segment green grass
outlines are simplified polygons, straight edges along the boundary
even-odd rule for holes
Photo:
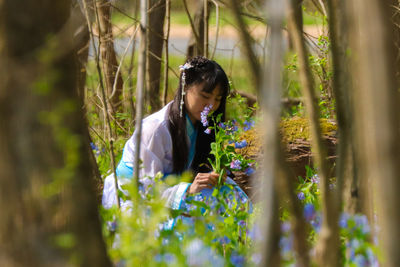
[[[188,16],[184,10],[171,10],[171,25],[189,26],[190,26],[190,22]],[[303,11],[303,19],[304,25],[319,25],[323,24],[323,17],[319,13],[315,12]],[[128,25],[134,23],[133,16],[134,18],[134,14],[129,14],[130,17],[115,10],[112,15],[112,23],[122,26],[123,25]],[[219,17],[219,23],[220,27],[222,27],[236,24],[235,20],[231,12],[220,8]],[[245,23],[250,26],[262,25],[264,24],[255,19],[245,16],[244,19]],[[214,8],[210,14],[210,20],[209,22],[210,26],[216,25],[216,13]],[[191,14],[193,20],[194,14]],[[141,19],[138,16],[137,20]]]

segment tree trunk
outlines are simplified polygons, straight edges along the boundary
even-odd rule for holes
[[[392,26],[391,28],[393,33],[393,42],[395,49],[395,53],[394,55],[396,60],[395,61],[395,67],[396,73],[395,71],[397,85],[399,89],[400,83],[400,5],[399,0],[390,0],[392,1],[388,1],[390,11],[390,15]]]
[[[281,112],[281,98],[282,90],[281,86],[282,82],[281,67],[283,64],[283,36],[281,27],[284,17],[284,9],[282,2],[271,0],[266,2],[267,10],[270,15],[271,34],[269,40],[268,50],[264,51],[268,54],[268,61],[264,66],[263,71],[265,78],[262,85],[256,85],[261,87],[260,91],[261,95],[261,106],[263,117],[263,130],[264,136],[263,141],[264,153],[262,163],[262,179],[258,179],[261,184],[256,186],[262,189],[261,209],[262,213],[260,217],[263,237],[261,247],[261,266],[280,266],[279,240],[280,236],[280,225],[278,211],[279,204],[276,192],[280,162],[279,120]]]
[[[352,134],[351,130],[349,100],[349,78],[347,66],[348,61],[346,55],[348,40],[346,29],[346,15],[345,2],[341,0],[328,0],[327,3],[329,18],[329,29],[332,55],[333,75],[333,91],[336,102],[336,111],[338,124],[339,140],[336,174],[336,188],[335,192],[337,201],[335,208],[339,209],[335,212],[340,213],[340,209],[342,198],[342,187],[344,180],[351,180],[352,174],[354,173],[351,172],[353,163],[351,139]]]
[[[105,83],[107,92],[107,96],[109,99],[113,113],[117,112],[122,110],[122,100],[123,82],[121,73],[120,71],[116,80],[116,73],[119,65],[117,60],[116,53],[114,47],[112,27],[111,18],[111,1],[107,0],[96,0],[96,6],[98,14],[98,24],[100,44],[100,51],[104,76]]]
[[[147,57],[147,64],[146,68],[147,76],[146,82],[147,92],[147,102],[151,107],[152,112],[161,109],[162,98],[160,90],[161,70],[164,32],[164,24],[166,9],[166,4],[165,0],[150,0],[149,3],[148,22],[149,24],[147,32],[147,45],[148,45],[146,57]]]
[[[351,10],[355,28],[351,35],[355,37],[352,41],[352,51],[354,51],[355,65],[355,74],[358,84],[354,89],[356,93],[354,100],[357,113],[355,113],[356,133],[361,145],[357,147],[362,158],[361,165],[357,167],[363,170],[366,180],[362,183],[367,183],[374,191],[372,195],[376,197],[376,209],[380,226],[380,243],[383,261],[381,266],[398,266],[400,259],[399,249],[400,245],[400,230],[398,226],[400,221],[400,211],[398,207],[400,200],[399,190],[400,186],[400,165],[399,102],[398,89],[396,77],[396,58],[397,52],[393,44],[393,25],[389,20],[391,13],[389,9],[389,1],[371,0],[367,1],[361,0],[355,0]]]
[[[84,114],[87,114],[86,104],[85,106],[86,78],[87,73],[86,70],[86,66],[88,61],[89,49],[89,44],[90,36],[89,31],[86,20],[84,15],[83,6],[82,8],[77,5],[76,0],[72,2],[74,2],[74,6],[72,10],[74,16],[78,17],[82,22],[78,29],[74,32],[74,50],[76,66],[77,87],[77,93],[79,97],[80,101],[80,105]],[[92,168],[91,167],[92,173],[91,179],[93,183],[93,187],[96,193],[97,199],[99,204],[101,204],[101,200],[102,194],[103,184],[100,172],[97,163],[96,159],[90,146],[88,146],[89,157]],[[90,143],[91,141],[90,135],[86,127],[86,132],[87,142]]]
[[[187,51],[186,55],[188,59],[199,55],[204,55],[204,49],[203,51],[204,45],[203,46],[204,40],[204,6],[203,1],[198,0],[196,4],[196,11],[194,17],[193,25],[191,34],[189,39]],[[190,16],[189,12],[187,16]],[[197,39],[196,37],[197,34]]]
[[[320,180],[322,223],[321,230],[316,250],[317,254],[317,260],[320,266],[340,266],[340,242],[339,238],[338,213],[337,200],[331,190],[329,190],[329,169],[326,157],[327,157],[326,149],[322,139],[321,128],[319,122],[319,112],[317,99],[315,93],[313,78],[308,61],[308,55],[304,40],[302,24],[302,0],[290,0],[291,4],[289,8],[289,12],[288,25],[295,49],[298,55],[299,64],[300,80],[305,100],[306,108],[310,123],[311,137],[314,151],[314,156]]]
[[[4,0],[0,2],[0,55],[2,59],[0,65],[0,205],[2,215],[0,222],[0,262],[5,266],[111,266],[102,237],[95,196],[91,186],[91,166],[89,162],[88,145],[85,136],[85,125],[75,88],[76,78],[72,39],[72,21],[68,21],[71,2],[46,0],[36,1],[25,1],[23,9],[18,1]]]

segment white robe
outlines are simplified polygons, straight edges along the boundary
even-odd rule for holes
[[[173,148],[171,135],[168,128],[168,110],[171,102],[159,111],[150,115],[143,120],[141,142],[140,157],[142,164],[139,173],[139,179],[145,189],[154,181],[152,179],[159,171],[165,175],[171,174],[173,170]],[[163,192],[162,197],[166,199],[166,206],[176,209],[180,209],[182,199],[191,183],[182,182],[172,187],[168,188]],[[105,208],[109,208],[117,203],[114,181],[114,174],[111,174],[105,179],[103,192],[102,203]],[[132,169],[135,155],[134,133],[126,143],[121,161]],[[130,177],[118,177],[118,183],[119,187],[125,183],[130,182]],[[121,202],[121,207],[129,207],[130,203]],[[188,138],[188,143],[190,148],[190,139]]]

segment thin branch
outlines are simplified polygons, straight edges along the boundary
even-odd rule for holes
[[[249,33],[246,25],[241,15],[240,14],[240,10],[238,0],[230,0],[232,11],[238,26],[239,33],[241,37],[241,41],[243,42],[243,51],[247,58],[251,69],[251,75],[252,75],[256,90],[259,91],[260,81],[261,81],[260,68],[261,70],[260,64],[253,50],[252,45],[253,39]]]
[[[117,90],[117,82],[119,73],[125,57],[129,48],[133,41],[139,28],[139,25],[135,30],[130,39],[129,40],[127,47],[126,47],[122,56],[120,60],[120,62],[116,72],[114,80],[112,93],[110,94],[109,99],[113,98],[114,95]]]
[[[166,18],[165,16],[166,24],[166,35],[164,39],[165,53],[164,73],[164,77],[163,94],[162,104],[165,106],[167,101],[168,85],[168,78],[169,58],[169,47],[168,49],[170,30],[170,14],[171,4],[170,0],[166,0]]]
[[[214,58],[217,46],[219,34],[219,7],[218,3],[214,0],[210,0],[214,3],[216,10],[216,30],[215,43],[211,57],[212,60]]]
[[[203,50],[205,58],[206,57],[208,57],[208,49],[209,43],[208,45],[209,39],[209,20],[208,22],[209,15],[208,0],[203,0],[204,6],[204,12],[203,16],[204,26],[204,46]]]
[[[85,14],[90,34],[92,40],[91,40],[96,57],[95,57],[97,69],[99,77],[99,79],[100,87],[104,104],[105,111],[105,115],[107,123],[109,133],[110,141],[110,156],[112,165],[112,169],[114,174],[114,182],[116,190],[116,194],[117,204],[118,208],[120,208],[120,201],[118,193],[117,177],[116,173],[115,156],[114,157],[113,141],[111,138],[112,134],[111,129],[111,123],[108,114],[108,107],[105,92],[104,84],[103,82],[101,70],[99,62],[99,54],[96,53],[95,41],[93,35],[93,31],[90,23],[86,0],[83,0],[83,4],[85,12]],[[96,11],[96,15],[98,19],[97,13]],[[100,48],[100,43],[99,45]],[[99,41],[100,42],[100,38]]]
[[[143,117],[143,105],[144,95],[146,83],[145,84],[146,72],[146,54],[147,42],[146,31],[148,24],[147,18],[148,18],[147,10],[148,6],[147,4],[147,0],[141,0],[140,11],[141,20],[140,25],[141,38],[140,41],[138,66],[137,83],[136,92],[137,96],[136,99],[137,103],[136,108],[136,121],[135,134],[134,138],[135,140],[134,171],[134,178],[136,182],[137,190],[139,190],[139,168],[141,144],[142,119]]]

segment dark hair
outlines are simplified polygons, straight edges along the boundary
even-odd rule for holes
[[[219,84],[222,96],[219,108],[211,115],[215,117],[222,113],[221,121],[225,121],[225,113],[226,99],[230,91],[228,77],[220,65],[214,61],[201,56],[197,56],[187,61],[184,68],[181,72],[178,89],[169,110],[169,130],[171,134],[173,146],[173,173],[179,174],[183,172],[187,164],[189,151],[188,150],[186,127],[186,112],[185,105],[182,106],[182,110],[183,116],[180,116],[180,104],[182,96],[182,78],[184,72],[185,74],[185,89],[193,85],[204,84],[203,91],[211,93]],[[204,133],[206,128],[200,122],[195,125],[198,130],[195,155],[191,166],[192,170],[196,172],[200,171],[199,165],[203,163],[207,163],[207,159],[210,155],[210,144],[215,141],[215,137],[214,133],[208,134]]]

